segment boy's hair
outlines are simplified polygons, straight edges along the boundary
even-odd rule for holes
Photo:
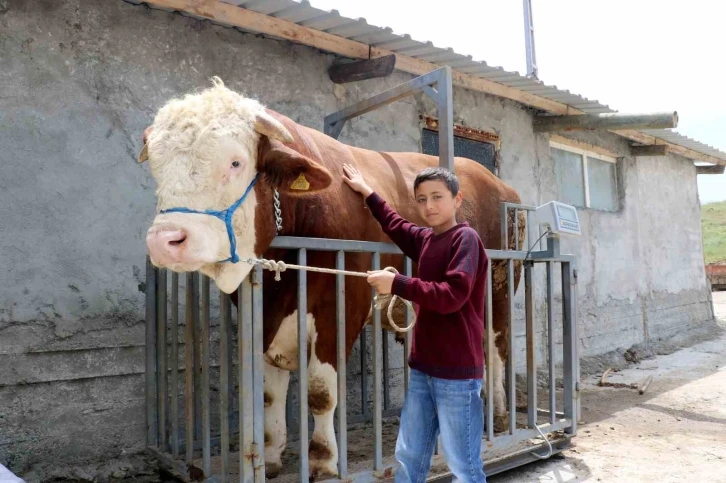
[[[424,182],[438,180],[444,183],[452,194],[452,196],[456,196],[459,191],[459,181],[455,174],[446,168],[437,167],[435,168],[427,168],[420,172],[415,179],[413,188],[415,193],[419,185]]]

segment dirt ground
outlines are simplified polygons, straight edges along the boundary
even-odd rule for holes
[[[598,386],[599,377],[583,378],[582,406],[582,420],[573,448],[565,452],[563,458],[530,464],[522,468],[488,478],[491,483],[538,482],[595,482],[726,482],[726,331],[715,338],[665,356],[657,356],[608,376],[608,381],[628,384],[641,382],[649,375],[653,375],[653,381],[643,396],[637,390]],[[726,328],[726,292],[713,293],[715,310],[721,326]]]

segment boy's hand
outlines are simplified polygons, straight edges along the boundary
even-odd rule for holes
[[[368,271],[369,276],[367,278],[368,283],[375,288],[377,293],[381,295],[390,294],[395,276],[395,274],[386,270],[382,270],[378,271]]]
[[[367,184],[358,170],[354,166],[347,164],[343,164],[344,175],[343,180],[355,191],[361,194],[365,199],[373,193],[373,191]]]

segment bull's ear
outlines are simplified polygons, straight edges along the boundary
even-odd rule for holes
[[[258,133],[281,142],[288,143],[292,143],[294,140],[290,132],[276,119],[268,113],[263,111],[257,114],[254,129]]]
[[[137,163],[142,163],[148,159],[148,137],[153,127],[149,126],[144,130],[143,137],[143,147],[137,159]]]
[[[305,195],[323,190],[329,187],[332,181],[331,174],[325,167],[278,141],[264,137],[260,141],[260,145],[258,161],[258,172],[262,173],[278,191],[291,195]]]

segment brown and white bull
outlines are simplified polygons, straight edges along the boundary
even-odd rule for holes
[[[211,89],[167,102],[145,133],[140,162],[148,159],[157,187],[157,215],[148,231],[147,242],[152,264],[179,272],[198,271],[209,276],[224,293],[233,293],[253,267],[244,260],[261,257],[295,263],[296,252],[269,248],[276,235],[390,242],[361,200],[342,180],[344,162],[356,166],[374,190],[404,217],[422,224],[414,205],[412,183],[419,170],[438,164],[438,158],[421,154],[375,152],[348,146],[315,130],[300,125],[225,87],[220,79],[214,77]],[[335,292],[331,275],[308,272],[308,374],[309,406],[314,418],[314,431],[309,448],[311,476],[337,473],[338,454],[332,418],[337,404]],[[266,271],[263,291],[265,371],[265,459],[268,476],[278,474],[286,442],[285,407],[290,371],[298,369],[296,272],[286,272],[278,283]],[[500,248],[500,202],[520,202],[516,192],[476,162],[457,157],[455,167],[464,197],[459,216],[477,230],[487,248]],[[497,431],[508,427],[502,368],[507,356],[507,286],[505,265],[493,262],[493,313],[498,353],[489,355],[494,366],[494,408]],[[347,356],[370,316],[371,290],[364,278],[346,277],[346,346]],[[370,254],[345,254],[346,270],[365,271],[370,268]],[[310,252],[308,265],[335,268],[335,253]],[[402,268],[402,256],[381,256],[381,265]],[[276,226],[274,191],[280,192],[281,227]],[[231,206],[230,230],[224,225]],[[205,210],[217,211],[214,216],[205,216]],[[521,270],[517,265],[515,285]]]

